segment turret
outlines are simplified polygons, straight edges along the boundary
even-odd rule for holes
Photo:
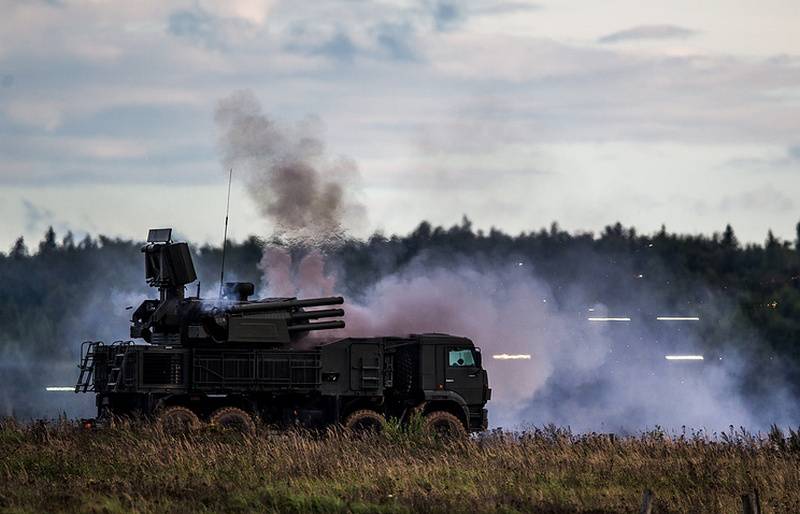
[[[319,307],[344,304],[342,296],[306,299],[278,298],[251,301],[247,299],[254,293],[254,285],[246,282],[226,283],[222,289],[222,298],[210,301],[195,297],[185,298],[185,287],[197,279],[188,244],[171,242],[171,229],[154,229],[149,232],[147,244],[141,249],[145,256],[145,275],[148,285],[159,289],[159,299],[146,300],[134,311],[131,321],[131,337],[141,338],[152,344],[189,345],[198,346],[224,344],[239,346],[278,346],[289,345],[303,338],[311,331],[338,329],[345,327],[344,321],[329,319],[343,317],[343,309],[313,309]]]

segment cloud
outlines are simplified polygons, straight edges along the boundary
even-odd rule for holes
[[[770,156],[746,157],[741,157],[728,160],[724,165],[737,169],[746,170],[762,169],[766,171],[797,171],[800,166],[800,145],[791,145],[783,149],[780,153],[774,152]]]
[[[762,188],[746,191],[733,195],[726,195],[720,203],[720,209],[728,211],[735,211],[740,210],[760,212],[762,211],[783,212],[795,210],[796,206],[795,201],[788,195],[772,186],[764,186]]]
[[[221,34],[221,29],[219,19],[200,9],[196,8],[194,9],[180,10],[172,13],[169,18],[168,25],[168,31],[174,35],[204,46],[209,49],[225,49],[227,45]]]
[[[533,11],[542,9],[541,5],[537,3],[525,2],[521,1],[517,2],[511,1],[513,2],[491,3],[487,3],[484,5],[473,5],[470,11],[472,14],[479,15],[500,15],[511,14],[529,11]]]
[[[363,58],[362,63],[368,66],[374,63],[389,62],[396,63],[413,62],[418,59],[419,53],[416,47],[418,38],[430,20],[430,12],[421,17],[413,12],[401,12],[394,13],[383,13],[357,21],[338,18],[335,23],[317,22],[299,22],[290,24],[278,37],[283,43],[282,49],[289,52],[312,56],[321,56],[341,62],[353,62],[357,56]]]
[[[230,5],[228,9],[213,8],[209,9],[196,5],[189,9],[176,10],[169,15],[167,29],[169,33],[192,43],[210,50],[226,51],[245,40],[253,37],[259,30],[263,24],[266,17],[266,11],[260,11],[256,5],[245,5],[249,2],[234,2],[230,4],[224,3],[212,4],[221,6]]]
[[[207,184],[218,177],[219,160],[214,150],[212,112],[215,99],[236,88],[252,88],[279,119],[294,119],[313,111],[328,121],[330,145],[358,158],[364,169],[365,189],[386,212],[370,219],[398,219],[389,229],[399,230],[415,216],[447,221],[464,212],[513,229],[557,218],[574,227],[591,227],[592,219],[637,216],[646,211],[626,203],[611,213],[605,207],[619,205],[620,192],[610,193],[602,204],[589,196],[574,209],[537,206],[552,197],[584,187],[584,183],[564,184],[577,152],[552,150],[557,145],[629,145],[607,151],[617,157],[667,141],[713,152],[720,146],[728,147],[710,164],[667,152],[655,158],[681,169],[727,173],[743,182],[722,184],[708,200],[709,227],[724,195],[732,202],[758,179],[743,183],[767,168],[750,163],[737,170],[713,168],[738,155],[782,159],[796,171],[798,157],[800,62],[790,44],[781,58],[697,48],[695,55],[676,57],[659,52],[633,53],[617,45],[586,45],[598,35],[589,28],[575,29],[579,15],[564,8],[553,26],[532,35],[530,26],[550,24],[554,10],[523,2],[416,0],[412,2],[349,2],[318,0],[312,4],[285,2],[270,10],[268,2],[231,4],[186,0],[182,4],[148,3],[67,2],[58,9],[39,3],[17,2],[0,22],[0,185],[37,191],[26,196],[60,214],[62,208],[39,199],[46,186],[67,189],[70,184],[100,184],[126,191],[133,184]],[[656,179],[648,157],[608,166],[593,188],[616,181],[622,173]],[[396,206],[426,193],[428,207],[398,216]],[[791,173],[774,174],[777,189],[796,197]],[[506,218],[482,203],[500,200],[509,208]],[[753,217],[751,232],[761,234],[767,214]],[[472,194],[485,181],[498,186],[483,195]],[[629,194],[646,197],[647,184],[639,184]],[[521,193],[524,187],[544,193],[532,200]],[[626,218],[636,224],[657,215]],[[14,77],[10,87],[3,88],[2,76]],[[717,29],[699,20],[697,26],[710,32]],[[23,209],[15,200],[10,204],[21,217]],[[553,175],[535,174],[526,170],[554,171]],[[614,27],[603,20],[594,26]],[[573,23],[558,27],[568,17]]]
[[[351,62],[362,50],[356,44],[350,34],[341,27],[318,27],[305,24],[295,24],[286,37],[290,40],[284,45],[283,50],[314,56],[321,56],[344,62]]]
[[[343,32],[338,32],[318,47],[312,50],[312,53],[328,56],[345,61],[351,61],[357,52],[357,48],[348,35]]]
[[[37,84],[24,88],[20,88],[0,105],[0,110],[11,122],[34,128],[39,128],[51,132],[61,127],[65,121],[92,115],[118,107],[149,106],[158,106],[162,108],[174,108],[178,106],[206,106],[211,99],[205,99],[202,91],[197,88],[181,87],[158,87],[156,82],[145,84],[133,84],[113,78],[106,78],[79,88],[72,78],[62,80],[57,89],[51,89],[50,84]]]
[[[417,55],[413,47],[415,36],[415,29],[409,22],[400,22],[398,23],[381,23],[373,29],[376,41],[379,46],[390,59],[398,61],[411,61],[416,60]]]
[[[418,46],[426,51],[421,60],[434,68],[439,75],[452,78],[462,92],[465,84],[485,85],[484,91],[495,92],[462,99],[460,117],[495,126],[492,133],[503,127],[516,127],[515,131],[541,141],[649,141],[777,143],[796,140],[800,103],[770,95],[770,91],[796,88],[800,82],[800,58],[758,59],[721,56],[697,56],[671,57],[633,54],[610,49],[566,44],[550,40],[493,34],[489,38],[447,33],[435,39],[429,36],[419,39]]]
[[[213,14],[216,17],[224,19],[236,19],[241,20],[255,26],[260,27],[266,23],[268,16],[274,5],[274,0],[228,0],[221,2],[214,0],[201,0],[200,5],[202,9]]]
[[[623,41],[654,39],[684,39],[698,33],[694,30],[674,25],[642,25],[616,32],[603,36],[598,39],[598,43],[615,43]]]
[[[457,2],[450,0],[429,0],[424,3],[424,8],[428,11],[427,15],[433,19],[433,28],[439,32],[446,32],[462,27],[470,18],[479,17],[499,16],[541,9],[540,5],[527,2],[501,2],[489,1]]]
[[[58,127],[62,121],[62,107],[58,102],[43,100],[22,100],[7,102],[4,110],[6,115],[12,120],[20,124],[43,127],[46,131],[51,131]]]
[[[461,8],[457,3],[446,0],[439,0],[432,5],[432,13],[436,30],[440,31],[444,31],[454,28],[464,17],[464,13]]]

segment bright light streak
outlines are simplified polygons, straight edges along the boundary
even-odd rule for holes
[[[664,359],[671,361],[701,361],[705,358],[701,355],[666,355]]]
[[[497,354],[492,356],[493,359],[502,360],[531,360],[531,354]]]
[[[49,386],[51,387],[46,387],[46,391],[51,392],[74,392],[76,387],[72,386]]]
[[[658,316],[656,319],[660,321],[699,321],[700,319],[699,317],[687,316]]]
[[[628,317],[588,317],[587,320],[593,322],[630,322],[632,318]]]

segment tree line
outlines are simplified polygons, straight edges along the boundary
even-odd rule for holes
[[[415,264],[422,267],[443,266],[465,263],[478,269],[519,266],[549,284],[557,301],[579,286],[588,300],[621,309],[642,309],[642,304],[655,303],[675,312],[691,310],[715,315],[715,323],[707,329],[709,344],[723,344],[730,335],[746,329],[763,349],[800,368],[800,355],[794,348],[800,337],[800,223],[797,241],[782,241],[769,232],[763,244],[740,244],[731,225],[713,235],[688,235],[668,232],[665,227],[653,234],[642,234],[617,222],[598,233],[569,233],[553,223],[549,228],[512,235],[498,229],[475,230],[466,216],[461,223],[446,228],[422,222],[410,234],[387,236],[377,233],[365,240],[349,240],[328,251],[328,266],[336,273],[343,293],[358,301],[379,279]],[[0,355],[8,360],[20,355],[37,355],[54,359],[74,358],[77,338],[124,337],[130,312],[118,308],[130,296],[131,305],[147,294],[140,250],[142,242],[101,236],[76,239],[70,232],[59,237],[51,228],[30,248],[21,236],[6,253],[0,253]],[[229,243],[227,257],[228,277],[259,284],[264,280],[258,266],[264,241],[253,236],[243,241]],[[200,281],[211,286],[218,279],[222,248],[209,245],[193,246]]]

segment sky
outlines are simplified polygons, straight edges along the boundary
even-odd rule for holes
[[[375,231],[406,234],[423,219],[450,226],[467,214],[477,228],[497,227],[514,234],[557,222],[569,231],[597,231],[617,221],[653,233],[664,223],[669,231],[710,234],[732,224],[741,241],[762,242],[770,228],[783,239],[794,239],[800,204],[800,42],[796,29],[800,6],[796,0],[730,0],[641,2],[633,0],[484,1],[420,0],[291,2],[276,0],[149,2],[2,0],[4,14],[0,23],[0,251],[8,249],[19,235],[34,243],[51,224],[57,231],[143,238],[150,226],[170,226],[192,241],[220,243],[223,228],[227,171],[223,167],[214,113],[219,101],[239,90],[251,90],[271,118],[288,123],[313,117],[321,124],[328,154],[354,159],[361,177],[349,185],[366,208],[364,218],[350,229],[361,238]],[[269,234],[272,228],[246,193],[244,182],[234,181],[230,232],[235,239]]]

